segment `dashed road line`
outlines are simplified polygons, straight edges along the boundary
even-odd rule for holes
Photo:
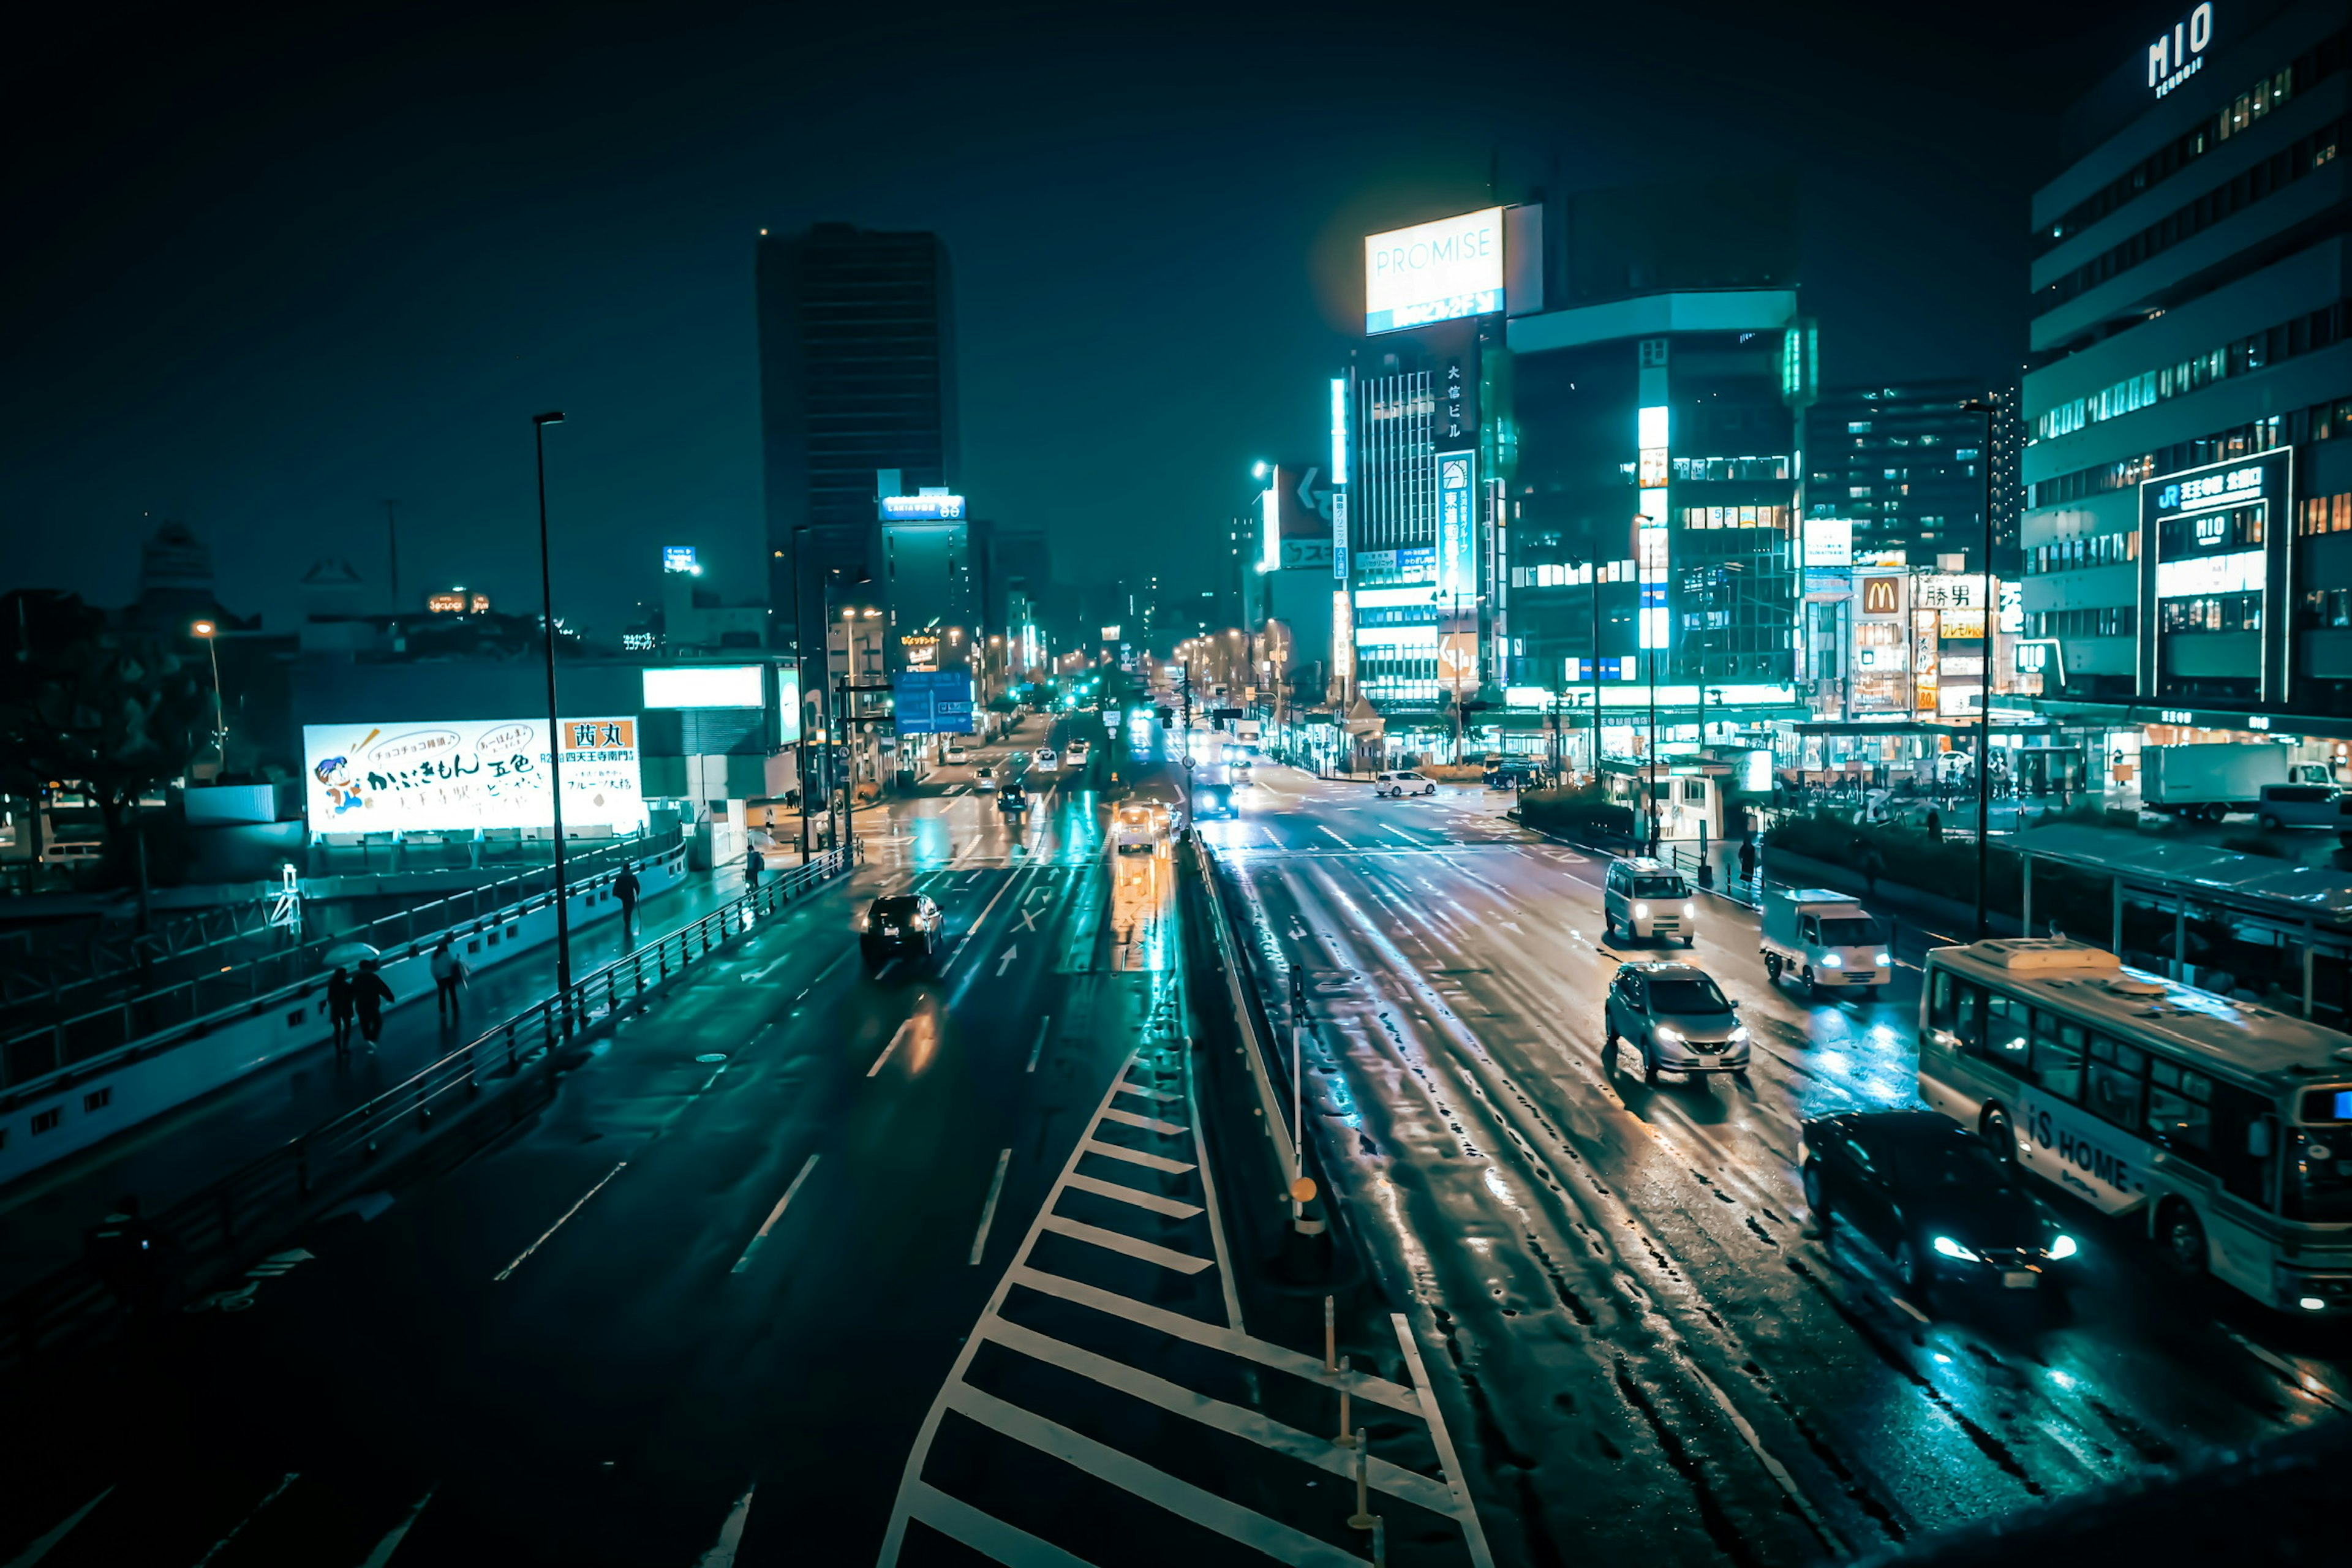
[[[791,1201],[801,1189],[818,1163],[821,1156],[812,1152],[730,1271],[731,1275],[740,1275],[748,1269],[755,1254],[780,1221]]]
[[[519,1254],[493,1278],[493,1283],[502,1282],[508,1279],[551,1237],[625,1167],[628,1162],[624,1160],[614,1165],[544,1232]]]

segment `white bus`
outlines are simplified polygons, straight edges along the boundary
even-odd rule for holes
[[[1919,1052],[1919,1091],[1926,1103],[1979,1131],[1996,1152],[2112,1215],[2144,1215],[2148,1233],[2183,1272],[2208,1272],[2275,1308],[2311,1313],[2352,1313],[2352,1037],[2263,1007],[2231,1001],[2122,966],[2116,955],[2070,940],[1993,940],[1931,951],[1924,977]]]

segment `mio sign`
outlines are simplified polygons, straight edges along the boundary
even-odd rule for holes
[[[2209,1],[2200,5],[2147,47],[2147,84],[2159,99],[2176,89],[2200,69],[2213,33],[2213,6]]]

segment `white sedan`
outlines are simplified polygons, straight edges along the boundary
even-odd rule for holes
[[[1056,753],[1049,747],[1036,748],[1033,754],[1033,765],[1039,770],[1055,770],[1058,766]]]

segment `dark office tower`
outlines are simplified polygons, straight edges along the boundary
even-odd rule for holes
[[[1853,520],[1853,549],[1857,552],[1904,551],[1912,565],[1933,567],[1943,555],[1964,555],[1969,571],[1982,570],[1986,417],[1961,405],[1994,395],[1981,382],[1953,380],[1823,390],[1807,416],[1808,516]],[[2011,431],[2016,417],[2013,388],[2005,405],[1996,400],[1995,436]],[[2013,436],[2009,462],[2016,463]]]
[[[765,481],[773,617],[779,637],[794,636],[799,615],[815,616],[825,569],[841,566],[850,578],[874,571],[879,546],[876,485],[877,470],[898,470],[903,493],[955,483],[959,464],[951,278],[945,247],[935,234],[865,231],[845,224],[818,224],[803,234],[760,237],[756,258]],[[800,605],[793,605],[795,560],[800,560]]]

